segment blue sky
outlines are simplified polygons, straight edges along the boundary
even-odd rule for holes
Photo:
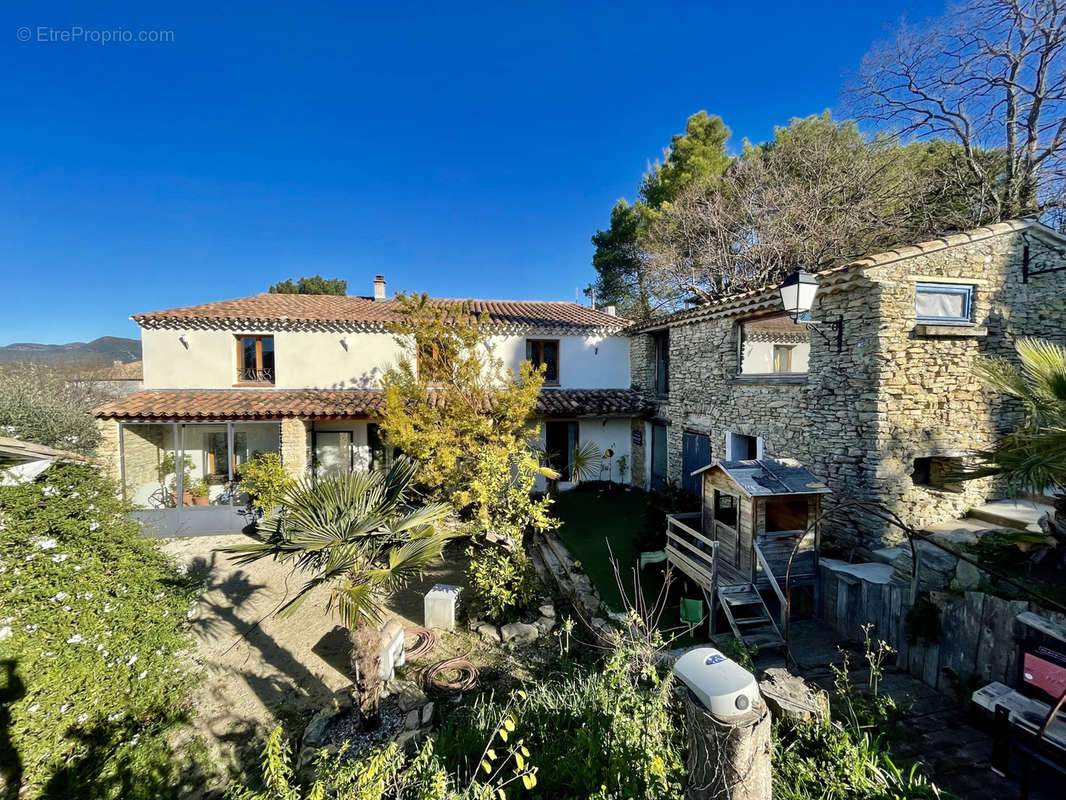
[[[107,335],[137,336],[130,313],[253,294],[279,279],[317,273],[349,280],[349,293],[369,294],[374,273],[385,273],[391,290],[425,290],[434,295],[569,300],[593,279],[589,236],[606,221],[616,198],[633,196],[641,174],[693,112],[721,114],[739,142],[766,140],[775,124],[837,106],[845,76],[894,20],[938,15],[940,2],[752,3],[302,3],[285,6],[263,3],[8,3],[0,13],[0,233],[0,344],[21,341],[65,342]],[[122,43],[37,41],[75,29],[173,32],[172,43]],[[21,26],[29,28],[30,42],[18,41]]]

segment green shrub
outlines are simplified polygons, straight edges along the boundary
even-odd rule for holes
[[[915,767],[905,772],[895,765],[878,739],[868,733],[856,734],[835,723],[800,723],[782,719],[774,723],[773,748],[773,797],[778,800],[931,800],[945,796]]]
[[[489,546],[476,551],[469,551],[473,556],[467,572],[468,587],[477,605],[488,620],[497,623],[512,621],[530,607],[534,600],[539,585],[536,572],[528,556],[520,550],[510,551],[500,546]]]
[[[347,758],[347,744],[335,756],[324,750],[320,752],[309,787],[305,794],[295,779],[289,750],[282,740],[281,726],[276,728],[264,748],[262,764],[261,790],[252,789],[241,783],[233,783],[227,793],[227,800],[343,800],[500,800],[511,785],[521,783],[527,790],[536,787],[538,768],[529,761],[531,753],[522,740],[511,735],[515,725],[509,709],[505,708],[490,732],[487,744],[479,744],[479,768],[464,784],[454,780],[447,774],[435,753],[432,740],[426,742],[412,758],[406,759],[395,742],[381,746],[356,759]]]
[[[282,464],[278,453],[269,452],[256,454],[239,467],[239,490],[250,495],[252,505],[267,514],[280,505],[288,488],[294,483]]]
[[[54,464],[34,482],[0,488],[0,658],[7,666],[11,742],[21,764],[27,793],[19,797],[150,798],[170,796],[176,772],[166,735],[181,719],[188,678],[175,652],[190,646],[186,616],[197,595],[190,580],[180,575],[125,514],[127,507],[115,498],[115,486],[87,464]]]
[[[96,396],[66,381],[60,371],[42,365],[13,364],[0,367],[0,436],[8,436],[78,453],[91,454],[95,451],[100,435],[90,414],[91,409],[107,398]]]
[[[525,740],[538,766],[537,785],[529,796],[549,798],[639,797],[651,799],[681,797],[683,770],[680,718],[671,710],[671,673],[661,672],[628,643],[620,642],[599,670],[579,669],[570,674],[556,675],[528,690],[528,695],[513,705],[514,734]],[[500,713],[500,704],[490,696],[477,699],[472,705],[454,710],[443,722],[438,740],[439,754],[448,767],[462,777],[477,771],[483,742]]]

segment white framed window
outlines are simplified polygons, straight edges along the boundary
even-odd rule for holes
[[[751,436],[727,431],[726,438],[726,461],[762,459],[764,455],[764,441],[762,437]]]
[[[963,284],[929,283],[917,283],[915,291],[915,309],[918,322],[936,324],[972,324],[974,286]]]

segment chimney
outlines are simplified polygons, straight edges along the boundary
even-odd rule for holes
[[[386,282],[383,275],[377,274],[374,278],[373,284],[374,290],[374,300],[386,300]]]
[[[608,305],[605,309],[606,314],[613,316],[617,316],[616,309],[616,305]]]

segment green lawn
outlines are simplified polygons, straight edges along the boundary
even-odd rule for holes
[[[592,581],[604,602],[614,611],[623,611],[623,604],[610,560],[610,552],[617,559],[627,595],[633,596],[633,573],[638,557],[633,545],[634,538],[644,532],[655,515],[650,495],[640,490],[601,490],[590,486],[558,494],[552,512],[563,522],[557,533]],[[669,636],[676,634],[681,626],[679,615],[679,602],[681,595],[681,576],[675,572],[667,607],[660,621],[660,628]],[[648,566],[641,575],[642,590],[648,605],[654,603],[663,586],[662,564]],[[705,624],[692,638],[687,635],[674,644],[679,646],[707,639],[707,628]]]

